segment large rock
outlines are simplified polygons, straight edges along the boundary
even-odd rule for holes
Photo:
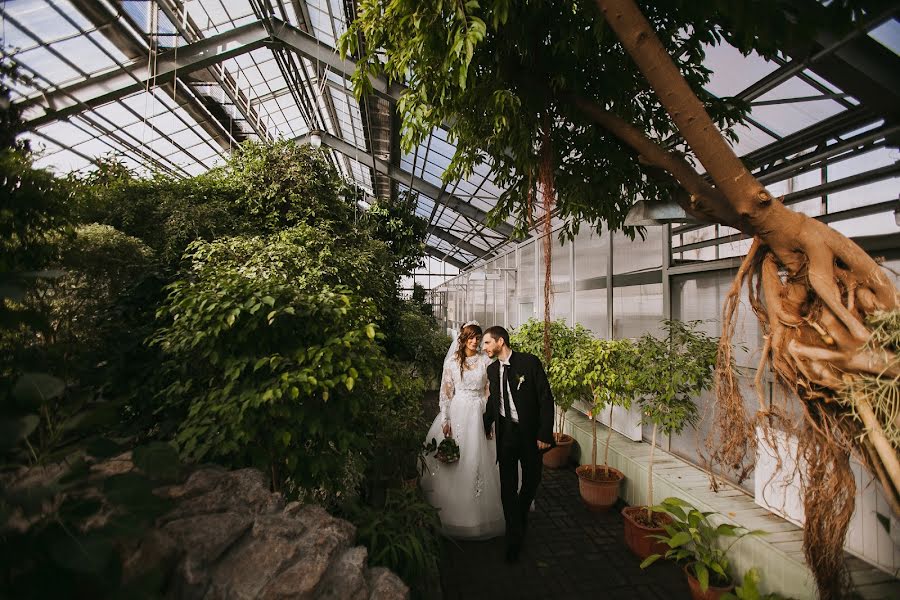
[[[407,600],[410,591],[397,576],[383,568],[368,569],[366,548],[353,546],[355,530],[352,524],[334,517],[318,506],[292,503],[285,508],[282,496],[269,492],[265,479],[259,471],[248,469],[236,471],[210,468],[197,471],[182,485],[160,489],[156,493],[176,500],[176,507],[158,520],[158,527],[142,539],[125,563],[125,580],[132,580],[158,567],[168,575],[166,597],[190,600],[282,599],[337,600]]]

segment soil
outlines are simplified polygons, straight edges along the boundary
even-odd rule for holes
[[[579,476],[595,482],[617,482],[622,479],[614,474],[616,473],[611,470],[607,478],[604,467],[598,466],[595,477],[592,477],[589,469],[586,469],[579,473]]]
[[[631,515],[634,521],[644,527],[653,528],[660,528],[667,524],[667,520],[659,513],[652,513],[652,522],[648,519],[646,509]]]

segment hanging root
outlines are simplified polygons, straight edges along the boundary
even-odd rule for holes
[[[722,331],[718,349],[715,386],[717,399],[713,414],[713,426],[704,443],[708,454],[707,460],[713,490],[719,488],[714,474],[716,464],[728,471],[737,472],[739,481],[746,479],[753,467],[756,450],[756,439],[753,422],[747,417],[743,397],[738,384],[732,351],[732,341],[735,330],[742,287],[757,267],[761,252],[760,240],[756,238],[741,265],[725,300]]]
[[[798,453],[804,464],[802,472],[804,510],[805,514],[803,547],[806,560],[816,581],[820,600],[838,600],[848,597],[851,589],[851,580],[844,564],[844,542],[855,505],[856,481],[849,462],[850,450],[845,421],[824,412],[811,417],[819,422],[817,427],[809,427],[799,436]]]

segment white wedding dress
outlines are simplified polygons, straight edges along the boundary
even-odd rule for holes
[[[449,418],[453,436],[459,446],[460,460],[451,464],[440,463],[432,454],[426,457],[427,469],[421,479],[421,485],[429,502],[438,509],[444,534],[452,538],[471,539],[484,539],[503,535],[505,528],[500,492],[499,470],[496,461],[496,441],[485,437],[482,417],[488,397],[487,365],[492,361],[481,352],[467,359],[467,367],[461,374],[458,360],[453,356],[445,362],[440,391],[440,411],[426,436],[426,443],[434,439],[439,443],[444,437],[442,429],[445,419]]]

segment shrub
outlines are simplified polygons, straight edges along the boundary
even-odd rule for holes
[[[418,489],[399,488],[389,490],[384,508],[375,508],[361,504],[356,504],[348,507],[347,516],[357,527],[357,541],[368,548],[369,566],[384,566],[394,571],[411,587],[415,597],[425,597],[430,585],[438,576],[440,550],[440,522],[437,509],[428,504]]]
[[[308,249],[294,247],[277,236],[269,240],[235,238],[213,243],[197,242],[189,248],[190,273],[170,286],[170,296],[158,315],[165,323],[152,340],[166,354],[165,373],[171,382],[162,393],[170,405],[185,414],[175,442],[185,458],[193,460],[214,459],[233,466],[256,466],[271,475],[274,487],[294,495],[307,488],[337,493],[347,479],[346,464],[368,444],[358,418],[366,398],[357,385],[383,374],[383,360],[376,339],[371,303],[342,286],[322,284],[321,273],[311,268]]]

